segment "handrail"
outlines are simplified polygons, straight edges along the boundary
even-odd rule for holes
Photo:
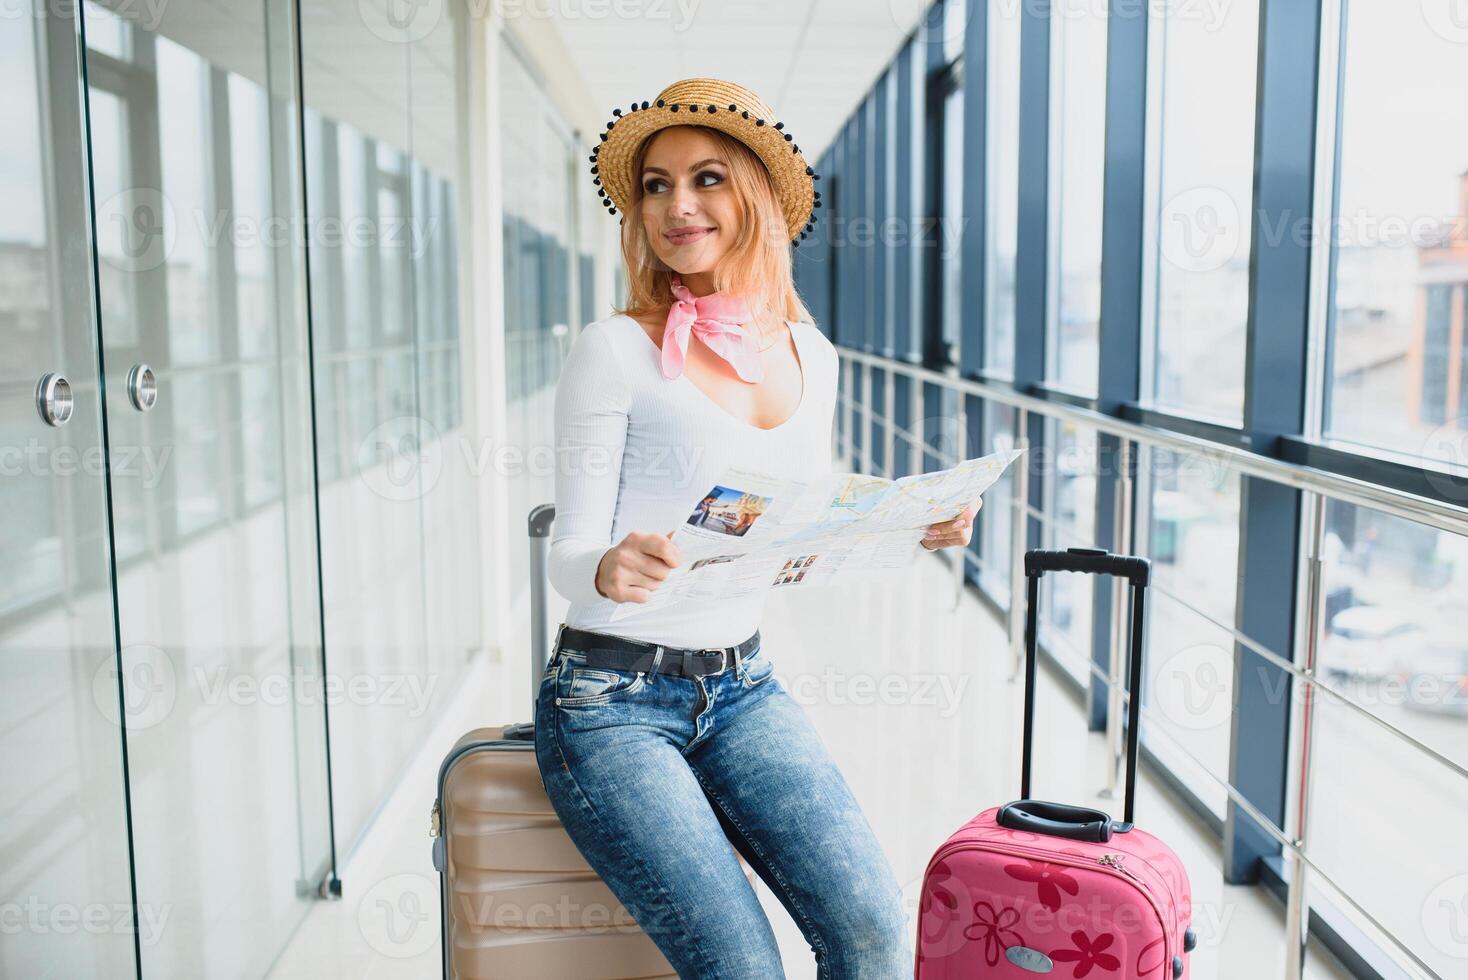
[[[872,367],[1012,407],[1017,411],[1016,445],[1028,446],[1027,414],[1031,412],[1118,437],[1124,454],[1144,445],[1215,461],[1224,467],[1303,491],[1315,514],[1311,550],[1311,595],[1292,599],[1317,610],[1321,516],[1327,498],[1355,504],[1451,533],[1468,535],[1468,509],[1211,441],[1061,403],[839,346],[842,385],[837,397],[843,422],[843,448],[855,464],[857,429],[865,436],[860,454],[869,466],[881,425],[885,476],[893,473],[898,453],[895,436],[899,430],[911,445],[911,464],[931,457],[945,464],[951,454],[926,446],[925,418],[917,417],[914,432],[848,395],[853,378],[849,371],[862,364],[869,379]],[[1329,885],[1355,914],[1367,921],[1413,967],[1435,980],[1441,977],[1409,945],[1328,874],[1308,853],[1304,817],[1310,782],[1307,774],[1298,779],[1296,810],[1300,825],[1296,837],[1284,832],[1225,777],[1210,771],[1163,726],[1160,731],[1172,750],[1191,760],[1205,775],[1222,788],[1228,799],[1282,849],[1290,861],[1287,904],[1291,943],[1303,949],[1308,932],[1307,872]],[[1468,769],[1400,729],[1317,677],[1310,648],[1303,668],[1164,588],[1163,593],[1186,611],[1227,632],[1234,640],[1302,683],[1306,704],[1317,689],[1462,778],[1468,776]],[[1115,703],[1108,713],[1107,742],[1120,736],[1121,707],[1132,701],[1118,672],[1117,639],[1114,634],[1110,674],[1093,662],[1086,662],[1088,674],[1106,683]],[[1016,471],[1011,509],[1018,529],[1034,518],[1073,539],[1077,535],[1028,501],[1028,466]],[[1311,738],[1308,730],[1302,734],[1295,752],[1303,771]],[[1118,509],[1130,486],[1129,466],[1120,467]],[[1011,538],[1011,560],[1022,555],[1026,536],[1021,532]],[[1017,619],[1012,599],[1009,618],[1012,648]],[[1141,715],[1156,723],[1155,712],[1141,705]],[[965,549],[964,562],[984,563]],[[1011,578],[1021,574],[1012,565]],[[1119,763],[1112,760],[1111,777]]]
[[[1278,669],[1289,674],[1292,678],[1325,692],[1335,701],[1371,723],[1386,733],[1395,737],[1460,778],[1468,780],[1468,768],[1388,721],[1322,679],[1314,671],[1302,669],[1286,657],[1268,648],[1231,625],[1222,623],[1159,583],[1153,583],[1153,590],[1193,613],[1210,625],[1227,633],[1236,641]],[[1026,502],[1021,506],[1027,516],[1060,530],[1062,525],[1052,516]],[[879,415],[870,414],[871,420],[888,428],[889,422]],[[1094,542],[1086,542],[1073,535],[1068,535],[1080,546],[1095,547]],[[847,400],[853,409],[870,413],[869,407]],[[1104,683],[1108,679],[1093,664],[1092,669]],[[961,380],[938,375],[941,384]],[[933,453],[942,462],[947,463],[946,454]],[[1066,406],[1064,411],[1083,411]]]
[[[1278,459],[1209,440],[1014,391],[993,384],[933,370],[838,345],[838,355],[857,363],[879,366],[886,371],[943,386],[1040,415],[1075,422],[1104,433],[1148,446],[1217,459],[1230,468],[1265,480],[1375,509],[1452,533],[1468,536],[1468,507],[1455,506],[1425,497],[1312,467]]]

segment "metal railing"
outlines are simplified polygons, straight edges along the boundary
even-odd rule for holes
[[[909,445],[909,472],[922,472],[925,457],[947,467],[961,458],[929,447],[923,405],[924,384],[1014,409],[1013,447],[1027,450],[1031,414],[1118,438],[1120,445],[1114,519],[1116,550],[1137,550],[1141,533],[1131,522],[1135,491],[1131,458],[1140,447],[1174,453],[1301,491],[1305,524],[1304,631],[1299,664],[1200,609],[1196,604],[1160,585],[1155,589],[1184,610],[1223,632],[1301,685],[1299,711],[1291,713],[1293,756],[1285,828],[1279,827],[1226,778],[1217,775],[1160,727],[1170,746],[1220,786],[1231,802],[1282,848],[1287,860],[1286,902],[1287,978],[1297,980],[1304,976],[1310,908],[1306,895],[1310,875],[1329,886],[1421,976],[1441,980],[1439,974],[1308,855],[1313,778],[1312,759],[1316,696],[1321,693],[1458,778],[1468,778],[1468,768],[1394,725],[1317,676],[1325,508],[1328,500],[1356,505],[1453,534],[1468,535],[1468,510],[1405,492],[1171,431],[840,346],[841,387],[838,403],[844,456],[856,464],[856,433],[861,431],[861,466],[870,468],[877,429],[881,428],[883,476],[891,477],[898,436]],[[1114,794],[1123,763],[1123,709],[1130,701],[1123,675],[1126,621],[1123,590],[1113,589],[1107,671],[1089,662],[1089,674],[1107,685],[1108,791]],[[1029,518],[1056,528],[1057,520],[1029,503],[1029,467],[1023,457],[1012,474],[1008,631],[1013,672],[1023,659],[1023,609],[1015,597],[1020,595]],[[911,379],[910,427],[896,426],[893,413],[894,384],[885,385],[884,416],[850,397],[856,372],[861,372],[861,393],[870,396],[873,369]],[[960,410],[956,419],[962,434],[967,413]],[[1145,703],[1142,717],[1157,721]],[[984,564],[965,548],[965,559]]]

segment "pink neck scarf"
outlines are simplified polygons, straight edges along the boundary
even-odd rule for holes
[[[682,373],[690,334],[695,334],[715,353],[730,363],[743,381],[757,384],[762,378],[762,368],[754,337],[739,326],[751,318],[744,299],[719,292],[696,298],[682,283],[681,276],[674,272],[671,283],[675,299],[669,312],[661,349],[661,365],[664,378],[673,379]]]

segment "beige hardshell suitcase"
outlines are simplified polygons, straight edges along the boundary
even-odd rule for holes
[[[543,788],[535,755],[532,723],[474,729],[460,738],[441,765],[432,813],[433,862],[440,875],[443,968],[445,980],[622,980],[677,977],[666,958],[592,869],[565,832]],[[548,663],[548,625],[545,612],[546,558],[554,507],[543,503],[530,511],[532,648],[532,697]],[[753,883],[755,873],[740,859],[747,875]]]

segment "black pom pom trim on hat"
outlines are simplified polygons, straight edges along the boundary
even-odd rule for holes
[[[746,119],[750,118],[750,114],[749,114],[748,110],[744,110],[741,114],[742,118]]]
[[[620,108],[614,108],[612,111],[612,115],[615,117],[619,117],[623,114]]]
[[[679,104],[673,103],[669,108],[671,112],[677,112],[679,108]]]
[[[663,99],[658,99],[655,104],[659,107],[663,107],[665,103]]]
[[[777,130],[783,130],[784,124],[781,120],[781,122],[777,122],[773,127]]]
[[[759,127],[763,126],[765,122],[763,119],[758,119],[757,117],[756,122],[756,126]]]
[[[733,112],[737,111],[737,105],[732,103],[728,107],[728,111]]]
[[[645,100],[641,104],[641,109],[645,109],[649,108],[649,102]]]

